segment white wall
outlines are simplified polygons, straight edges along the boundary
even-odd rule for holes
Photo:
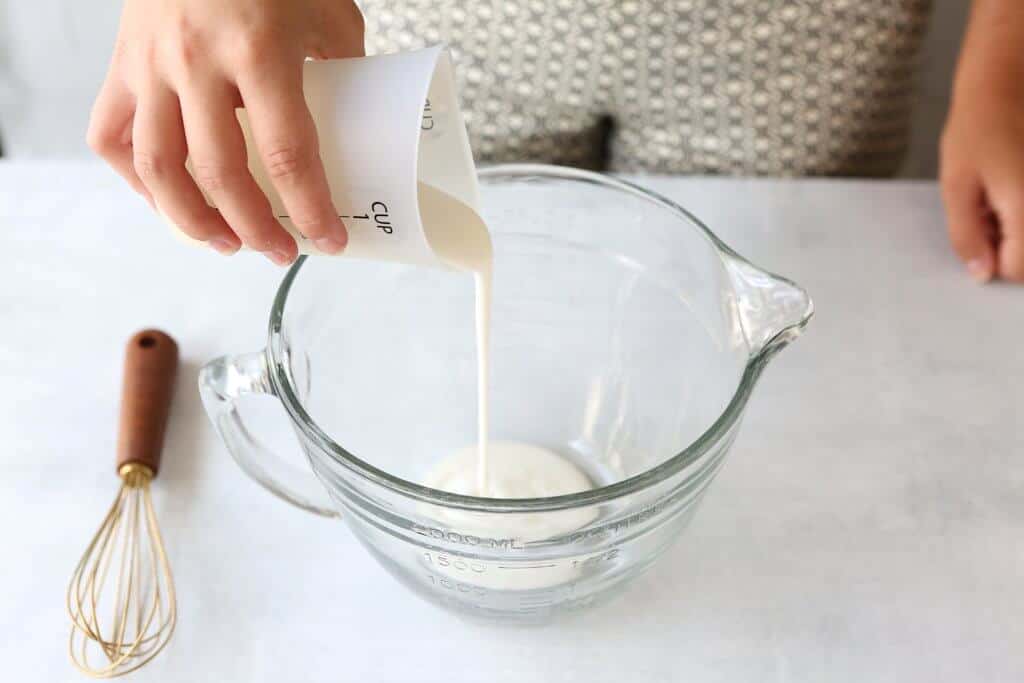
[[[0,0],[0,130],[5,156],[79,156],[89,153],[84,143],[84,135],[92,100],[103,78],[117,26],[121,3],[113,0]]]
[[[6,157],[77,156],[88,154],[83,139],[92,99],[103,77],[117,26],[120,4],[114,0],[0,0],[0,133]],[[935,143],[947,105],[948,86],[968,0],[934,0],[936,7],[924,56],[922,87],[916,110],[911,152],[906,165],[906,175],[934,176],[936,165]]]

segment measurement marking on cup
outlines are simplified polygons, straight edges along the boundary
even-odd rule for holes
[[[558,566],[554,563],[553,563],[551,564],[529,565],[518,565],[514,566],[502,565],[498,565],[498,569],[533,569],[550,568]]]
[[[357,215],[349,215],[339,214],[337,217],[347,219],[352,219],[369,220],[369,214]],[[290,220],[290,215],[286,214],[278,214],[277,217],[280,218],[289,218]],[[380,202],[375,202],[375,204],[380,204]]]
[[[434,122],[430,100],[426,98],[424,109],[421,125],[421,130],[426,131],[434,129]]]
[[[370,211],[359,215],[353,214],[349,215],[345,214],[339,214],[338,217],[342,219],[353,220],[371,220],[370,212],[373,213],[372,219],[376,228],[389,235],[394,233],[394,227],[392,224],[388,206],[383,202],[378,200],[371,203],[370,207]],[[290,219],[290,214],[278,214],[276,218],[285,219]],[[304,241],[309,241],[306,237],[300,233],[299,237]]]

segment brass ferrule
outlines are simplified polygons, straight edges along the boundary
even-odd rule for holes
[[[147,466],[139,463],[126,463],[119,468],[118,473],[121,478],[126,485],[134,487],[142,486],[149,483],[152,479],[154,475],[153,470]]]

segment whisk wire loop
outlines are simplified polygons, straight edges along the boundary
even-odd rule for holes
[[[157,522],[149,487],[154,472],[144,465],[129,463],[119,469],[122,485],[101,525],[87,547],[73,574],[67,593],[67,609],[72,621],[68,652],[73,663],[81,672],[96,678],[110,678],[128,673],[142,666],[159,653],[168,643],[176,623],[176,599],[170,566]],[[104,588],[112,574],[115,580],[113,594],[106,594]],[[102,658],[95,657],[96,648],[102,653]]]

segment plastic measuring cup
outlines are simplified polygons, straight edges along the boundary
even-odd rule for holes
[[[304,94],[318,133],[320,152],[334,204],[348,231],[349,242],[342,256],[452,267],[466,225],[473,223],[473,238],[481,239],[479,222],[470,219],[479,213],[479,194],[476,172],[463,118],[459,106],[450,54],[441,45],[420,50],[361,58],[308,61],[303,66]],[[296,241],[300,254],[323,254],[295,228],[255,148],[244,108],[236,111],[246,141],[250,172],[269,200],[276,218]],[[467,220],[451,220],[458,213],[467,213]],[[188,242],[198,242],[177,231]]]

